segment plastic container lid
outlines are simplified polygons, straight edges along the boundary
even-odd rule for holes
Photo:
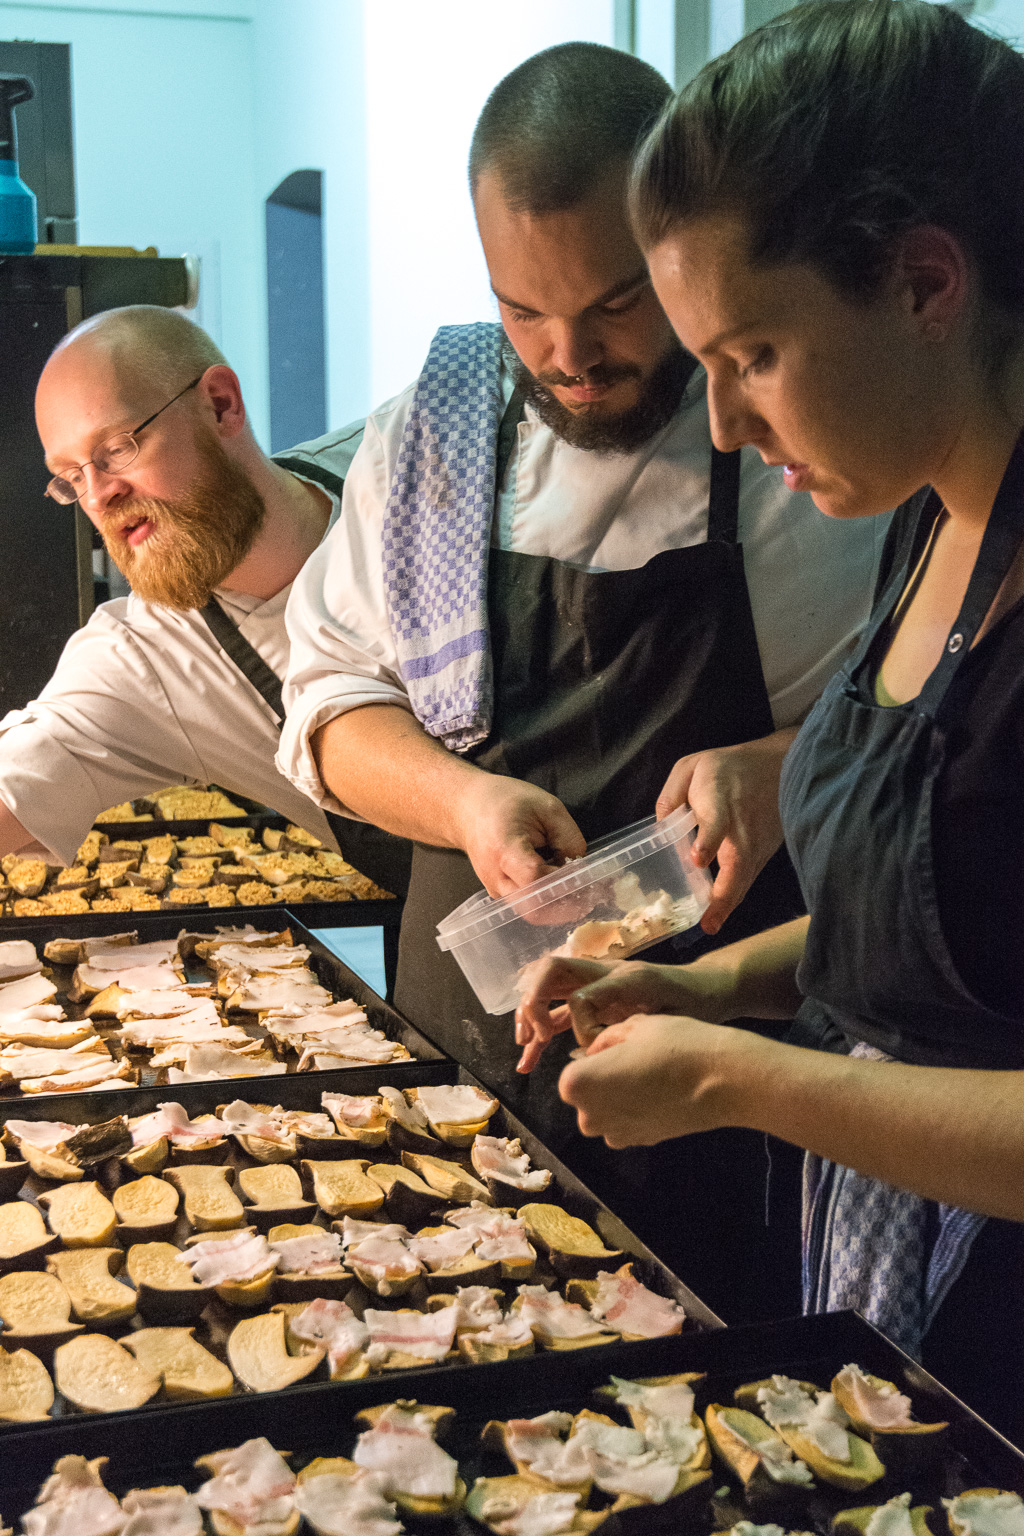
[[[639,860],[677,844],[696,824],[696,817],[688,807],[681,806],[660,821],[651,816],[593,843],[586,855],[502,898],[492,898],[484,891],[474,894],[437,925],[439,947],[446,951],[536,913],[546,906],[572,896],[594,883],[608,879]]]

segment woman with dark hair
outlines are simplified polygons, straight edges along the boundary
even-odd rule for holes
[[[671,103],[641,152],[633,178],[633,218],[657,294],[682,342],[706,367],[714,442],[725,451],[750,442],[832,518],[869,517],[904,502],[890,573],[859,649],[812,710],[785,763],[780,798],[787,838],[811,916],[678,968],[553,961],[533,977],[516,1022],[527,1071],[550,1034],[573,1023],[590,1052],[565,1070],[560,1088],[586,1132],[619,1147],[729,1124],[762,1129],[809,1149],[805,1175],[805,1309],[857,1306],[1012,1435],[1024,1432],[1024,449],[1024,59],[944,7],[919,0],[813,0],[742,40]],[[732,1018],[797,1016],[787,1044],[721,1025]]]

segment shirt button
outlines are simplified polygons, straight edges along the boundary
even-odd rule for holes
[[[955,654],[961,649],[963,642],[963,635],[956,631],[949,639],[947,645],[947,649],[950,654]]]

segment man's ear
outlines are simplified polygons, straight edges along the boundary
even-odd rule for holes
[[[949,231],[938,225],[922,225],[909,230],[901,239],[896,255],[896,275],[908,313],[918,320],[922,334],[931,339],[942,340],[962,318],[971,296],[972,286],[971,262],[961,242]]]
[[[219,437],[228,438],[236,437],[246,425],[246,415],[240,383],[234,371],[226,365],[215,365],[206,370],[198,387],[205,414],[213,419],[211,424]]]

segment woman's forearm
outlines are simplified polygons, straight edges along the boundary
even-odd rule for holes
[[[714,1023],[726,1023],[733,1019],[745,1017],[792,1019],[803,1000],[796,984],[796,973],[806,942],[809,918],[802,917],[711,952],[682,969],[682,973],[688,976],[690,989],[697,987],[706,992],[709,1007],[698,1015]]]
[[[785,1045],[730,1030],[728,1061],[719,1083],[721,1122],[765,1131],[862,1173],[938,1201],[1024,1222],[1024,1072],[922,1067],[859,1059]]]

